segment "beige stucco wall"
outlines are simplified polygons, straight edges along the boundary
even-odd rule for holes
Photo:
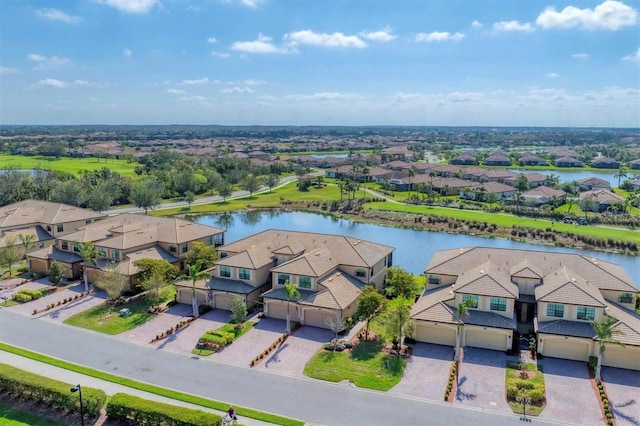
[[[627,292],[614,291],[610,290],[601,290],[602,295],[606,300],[614,302],[632,311],[635,311],[636,292],[631,291]],[[631,303],[623,303],[619,302],[621,293],[632,293],[633,299]]]
[[[515,299],[506,299],[506,311],[494,311],[490,309],[491,296],[478,296],[478,307],[473,309],[483,311],[490,312],[509,318],[513,318],[515,307]],[[463,298],[463,294],[459,293],[456,293],[454,301],[456,307],[459,303],[462,303]]]
[[[269,276],[272,265],[268,265],[256,270],[250,270],[250,280],[240,280],[239,275],[239,268],[230,266],[231,277],[224,277],[220,275],[221,266],[216,266],[214,273],[216,277],[223,279],[228,279],[239,280],[255,287],[258,287],[264,284],[267,280]]]
[[[535,293],[535,285],[540,284],[540,279],[527,278],[517,277],[512,277],[512,281],[518,285],[519,290],[519,294],[534,295]]]
[[[563,318],[557,317],[547,316],[547,310],[548,302],[538,302],[537,311],[538,322],[559,320],[560,319],[582,322],[591,322],[588,320],[577,320],[577,315],[578,305],[572,305],[564,304],[564,314]],[[595,321],[602,321],[603,317],[604,309],[596,307],[595,310]]]

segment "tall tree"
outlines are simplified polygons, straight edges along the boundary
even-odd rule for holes
[[[156,179],[149,178],[138,182],[133,187],[129,198],[131,202],[139,208],[144,208],[146,214],[148,213],[148,209],[156,206],[160,204],[162,199],[162,195],[164,191],[164,184]]]
[[[456,345],[454,359],[455,361],[459,361],[460,355],[460,350],[462,330],[463,324],[464,326],[463,318],[469,315],[469,308],[476,307],[474,300],[468,299],[462,302],[461,302],[456,305],[456,315],[457,319],[456,338]]]
[[[523,192],[529,189],[529,182],[526,176],[522,174],[516,178],[516,180],[514,186],[517,190]]]
[[[223,179],[216,188],[216,190],[221,197],[223,198],[223,202],[226,202],[226,199],[230,196],[231,196],[233,192],[233,188],[231,184],[227,181]]]
[[[402,347],[404,336],[411,334],[414,327],[414,323],[410,318],[410,308],[411,300],[403,297],[397,297],[389,303],[384,321],[385,328],[388,334],[393,335],[393,344],[394,348],[399,349]]]
[[[26,261],[27,270],[30,272],[30,264],[29,259],[27,255],[30,250],[34,247],[35,243],[36,235],[34,234],[19,234],[18,237],[23,246],[24,254]]]
[[[191,264],[187,266],[187,272],[184,277],[192,281],[192,307],[193,317],[198,317],[198,308],[196,290],[196,284],[197,280],[202,279],[209,277],[208,273],[201,270],[203,264],[202,260],[197,260],[195,264]]]
[[[243,190],[248,191],[251,198],[255,192],[260,188],[261,183],[261,179],[254,175],[255,174],[249,173],[241,182],[241,186]]]
[[[298,289],[295,284],[291,283],[287,280],[284,284],[284,288],[286,293],[287,299],[287,307],[286,328],[285,333],[289,334],[291,333],[290,314],[290,301],[292,298],[296,299],[300,299],[300,294]]]
[[[621,185],[621,180],[628,177],[628,172],[625,166],[621,164],[618,171],[613,177],[618,179],[618,187],[622,186]]]
[[[334,311],[327,319],[326,317],[325,323],[329,328],[329,329],[333,331],[336,341],[338,338],[338,333],[346,329],[346,322],[342,315],[342,311]]]
[[[110,300],[115,301],[118,297],[122,295],[123,291],[130,285],[127,277],[119,272],[117,270],[115,266],[104,268],[101,272],[95,283],[96,287],[106,292]]]
[[[614,335],[622,334],[622,332],[614,329],[614,325],[619,321],[612,317],[608,316],[602,322],[592,321],[593,328],[596,334],[595,337],[598,343],[599,350],[595,376],[596,381],[601,381],[601,367],[602,361],[606,348],[606,344],[613,344],[625,347],[624,344],[618,340],[614,338]]]
[[[87,266],[89,263],[96,265],[97,251],[92,241],[89,241],[84,243],[74,242],[74,246],[78,251],[83,260],[83,279],[85,288],[84,289],[85,293],[89,291]]]
[[[362,320],[366,320],[365,334],[365,338],[367,338],[371,319],[376,315],[383,311],[388,300],[382,295],[371,285],[367,285],[362,290],[358,298],[358,306],[356,316]]]
[[[267,177],[266,184],[269,188],[269,192],[271,193],[273,188],[279,183],[279,179],[278,175],[274,174],[271,174]]]
[[[414,278],[414,276],[407,271],[399,267],[391,267],[387,272],[387,285],[385,289],[386,294],[390,297],[403,297],[409,299],[413,299],[416,295],[419,288]]]
[[[168,283],[166,276],[160,269],[152,269],[149,275],[145,279],[141,281],[141,286],[147,293],[146,297],[149,302],[153,304],[160,302],[160,290],[165,287]]]
[[[18,240],[16,236],[11,234],[5,236],[3,244],[0,248],[0,264],[7,266],[9,271],[9,277],[12,277],[12,267],[14,263],[18,262],[22,258],[23,254],[22,248],[18,244]]]
[[[198,241],[198,242],[193,243],[191,249],[187,252],[186,257],[188,264],[195,264],[198,260],[202,260],[202,269],[205,270],[213,267],[215,261],[217,257],[217,254],[215,250],[212,246],[208,246],[203,243]]]

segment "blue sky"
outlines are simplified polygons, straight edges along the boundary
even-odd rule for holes
[[[400,125],[640,127],[640,1],[532,0],[123,0],[52,1],[0,0],[0,124],[188,124],[263,125]]]

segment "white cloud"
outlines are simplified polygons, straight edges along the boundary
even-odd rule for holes
[[[131,57],[132,55],[132,51],[129,49],[125,48],[123,51],[123,56],[127,57]]]
[[[214,37],[210,37],[207,39],[207,43],[209,44],[213,44],[217,43],[218,40]]]
[[[73,87],[86,87],[95,86],[100,87],[101,85],[97,83],[89,82],[85,80],[76,80],[69,82],[59,80],[50,78],[41,80],[34,85],[34,87],[41,88],[57,88],[61,89]]]
[[[521,23],[515,19],[511,21],[503,21],[494,23],[493,28],[496,31],[504,31],[511,32],[515,31],[520,32],[530,32],[534,31],[534,27],[529,23]]]
[[[287,53],[287,50],[276,46],[271,42],[273,38],[259,34],[258,38],[253,41],[239,41],[235,42],[231,45],[231,49],[248,53],[261,53],[265,54],[274,53]]]
[[[190,80],[183,80],[181,84],[186,85],[203,85],[209,83],[209,79],[207,77],[203,78]]]
[[[176,89],[169,89],[168,88],[167,93],[171,94],[180,95],[184,95],[186,92],[184,90]]]
[[[82,21],[81,17],[69,15],[59,10],[51,8],[44,8],[36,10],[36,16],[41,18],[50,20],[63,22],[68,24],[72,24],[77,23]]]
[[[225,88],[220,90],[220,93],[228,94],[233,93],[253,93],[252,89],[248,87],[239,87],[235,87]]]
[[[265,84],[267,83],[263,80],[248,79],[250,80],[244,80],[244,84],[248,86],[256,86]]]
[[[361,32],[360,34],[363,38],[374,41],[383,42],[388,42],[393,40],[397,38],[397,37],[393,32],[391,28],[387,26],[381,30],[377,31],[369,32]]]
[[[263,4],[263,0],[222,0],[226,3],[229,3],[236,4],[254,9],[258,7],[262,2]]]
[[[337,100],[346,100],[359,98],[361,96],[351,93],[329,92],[320,92],[315,94],[307,95],[286,95],[285,99],[302,100],[330,101]]]
[[[560,77],[559,73],[551,72],[546,75],[548,78],[552,78],[554,79]]]
[[[456,41],[461,40],[465,36],[463,33],[457,32],[453,34],[449,32],[442,32],[437,31],[430,33],[418,33],[415,37],[415,42],[431,42],[452,41]]]
[[[447,100],[453,102],[480,102],[484,98],[484,94],[479,92],[450,92],[446,97]]]
[[[631,7],[621,2],[614,0],[608,0],[595,7],[594,9],[587,8],[581,9],[574,6],[567,6],[559,12],[552,6],[546,8],[537,18],[536,23],[544,29],[555,28],[569,28],[578,27],[592,30],[601,29],[614,31],[626,26],[631,26],[636,24],[637,20],[637,12]]]
[[[28,60],[39,63],[34,68],[34,70],[46,70],[66,68],[71,68],[73,64],[73,61],[67,58],[59,57],[58,56],[46,57],[42,55],[32,53],[27,56]]]
[[[16,68],[1,66],[0,67],[0,75],[4,75],[15,74],[19,72],[20,71]]]
[[[623,61],[628,61],[633,62],[640,63],[640,48],[638,48],[638,49],[635,53],[635,54],[628,55],[622,58]]]
[[[570,56],[574,59],[588,59],[589,55],[585,53],[576,53],[578,54],[573,54]]]
[[[476,20],[474,20],[471,24],[472,27],[475,28],[482,28],[483,26],[484,25],[480,22]]]
[[[214,51],[212,51],[211,54],[211,56],[222,58],[229,58],[231,55],[229,53]]]
[[[340,32],[335,32],[331,34],[323,33],[316,33],[311,30],[304,30],[300,31],[291,32],[284,37],[292,46],[303,45],[310,45],[326,47],[346,47],[363,48],[368,45],[356,35],[346,35]]]
[[[120,11],[125,13],[138,14],[143,14],[147,13],[155,6],[160,4],[159,0],[96,0],[98,3],[107,5],[115,8]]]
[[[209,106],[211,105],[207,98],[203,96],[195,95],[193,96],[187,96],[180,98],[180,101],[190,105],[201,106]]]

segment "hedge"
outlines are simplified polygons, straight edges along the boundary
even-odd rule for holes
[[[0,364],[0,392],[16,395],[16,397],[29,399],[65,410],[79,412],[79,398],[77,394],[69,392],[73,385],[35,374],[4,364]],[[106,394],[101,390],[86,387],[82,387],[83,404],[84,412],[91,417],[97,417],[106,400]]]
[[[118,393],[111,397],[106,407],[106,411],[109,419],[123,422],[132,425],[188,426],[217,426],[222,424],[222,417],[218,415],[206,412],[143,399],[138,397],[122,393]]]
[[[227,340],[223,337],[215,335],[207,334],[202,335],[199,341],[203,342],[216,344],[220,346],[226,346],[227,342]]]
[[[20,303],[24,303],[41,298],[43,295],[41,291],[33,289],[22,289],[13,294],[13,299]]]
[[[235,336],[234,333],[221,331],[219,330],[211,330],[206,333],[206,334],[210,334],[209,335],[222,337],[226,342],[226,344],[231,344],[235,340]]]

